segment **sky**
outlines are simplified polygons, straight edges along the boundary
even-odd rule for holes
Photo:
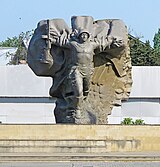
[[[123,20],[127,27],[130,33],[135,36],[144,37],[140,40],[144,41],[149,40],[153,45],[153,37],[160,27],[160,0],[42,0],[0,0],[0,21],[1,19],[0,28],[0,41],[3,41],[7,39],[7,37],[11,37],[18,36],[22,32],[29,31],[36,28],[37,24],[40,20],[58,18],[63,18],[70,27],[70,20],[72,16],[83,16],[81,15],[92,16],[94,20],[107,19],[119,19]]]

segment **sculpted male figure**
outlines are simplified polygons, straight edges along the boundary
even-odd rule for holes
[[[57,98],[56,102],[55,115],[57,123],[70,123],[83,124],[98,123],[98,119],[100,123],[107,123],[107,114],[103,114],[103,119],[98,118],[102,110],[106,110],[98,107],[99,104],[94,103],[96,99],[94,93],[97,89],[105,87],[105,83],[101,83],[102,80],[97,78],[97,72],[96,68],[101,71],[103,65],[104,67],[103,71],[98,74],[101,78],[103,73],[108,75],[108,71],[104,72],[108,65],[112,67],[116,74],[120,76],[121,74],[121,68],[117,64],[117,59],[122,60],[120,55],[123,54],[126,47],[125,39],[123,39],[123,35],[119,36],[112,34],[112,27],[109,21],[104,20],[94,23],[93,18],[89,16],[73,16],[72,19],[72,30],[69,29],[62,20],[57,19],[49,21],[44,24],[43,22],[42,26],[46,24],[47,27],[40,37],[36,33],[34,38],[39,40],[46,41],[46,46],[43,48],[48,48],[48,52],[45,52],[42,57],[41,62],[40,66],[43,66],[44,73],[39,75],[47,76],[51,76],[53,79],[53,84],[50,90],[50,95]],[[34,50],[33,48],[34,42],[31,41],[30,50]],[[37,69],[29,63],[35,74]],[[107,98],[108,94],[107,96],[102,98],[102,101]],[[47,47],[49,42],[51,47]],[[99,61],[95,62],[95,57]],[[31,52],[28,57],[31,57]],[[106,83],[107,83],[109,78],[107,78]],[[34,62],[32,60],[28,62]],[[108,109],[112,107],[108,107]],[[116,50],[117,52],[113,51]]]
[[[81,112],[81,105],[84,100],[86,100],[90,88],[91,80],[92,74],[93,76],[94,68],[93,55],[95,55],[95,49],[101,48],[103,48],[103,50],[101,49],[101,52],[106,49],[106,47],[110,48],[111,47],[123,47],[124,45],[123,41],[120,38],[119,40],[111,36],[107,36],[100,40],[96,38],[93,38],[91,33],[84,29],[79,29],[76,33],[72,34],[71,38],[67,39],[60,38],[56,40],[53,40],[52,44],[60,45],[60,46],[65,48],[69,48],[71,51],[70,56],[69,54],[70,63],[67,70],[69,71],[68,76],[66,80],[65,81],[65,87],[68,87],[69,92],[64,92],[66,93],[64,97],[67,101],[68,104],[66,108],[66,112],[69,116],[66,117],[74,122],[75,117],[76,119],[80,118]],[[64,37],[65,38],[65,34]]]

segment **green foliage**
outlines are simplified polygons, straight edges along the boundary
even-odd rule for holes
[[[160,64],[160,29],[158,29],[158,33],[155,33],[153,41],[154,43],[154,49],[157,56],[157,61],[156,61],[159,66]]]
[[[132,36],[129,36],[129,40],[130,52],[132,63],[133,66],[153,66],[160,65],[159,63],[158,65],[157,58],[158,56],[155,51],[154,48],[152,48],[149,41],[147,41],[144,43],[140,41],[140,38],[136,38]]]
[[[154,48],[158,54],[159,52],[160,54],[160,29],[158,29],[158,33],[155,33],[153,41],[154,43]]]
[[[7,40],[0,42],[0,47],[16,47],[17,49],[16,53],[15,54],[7,53],[7,56],[10,57],[11,57],[11,62],[10,60],[9,64],[15,65],[19,64],[21,60],[27,61],[27,48],[25,48],[24,41],[26,41],[27,42],[31,37],[33,33],[33,31],[26,31],[28,32],[23,33],[25,32],[20,33],[18,37],[7,38]]]
[[[133,122],[132,118],[124,118],[124,120],[120,123],[123,125],[129,125],[133,124]]]
[[[7,40],[0,42],[0,47],[18,47],[18,37],[14,36],[16,37],[11,38],[7,38]]]
[[[144,120],[140,119],[136,119],[134,123],[133,121],[133,124],[138,125],[144,125],[144,123],[145,125]]]
[[[136,119],[134,122],[133,119],[129,117],[130,118],[124,118],[122,122],[120,123],[123,125],[144,125],[144,123],[145,125],[144,120],[140,119]]]

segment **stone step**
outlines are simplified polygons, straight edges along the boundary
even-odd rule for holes
[[[22,154],[14,153],[15,154],[7,153],[0,153],[0,163],[3,162],[23,162],[21,161],[28,162],[72,162],[77,161],[75,162],[82,161],[90,161],[88,162],[95,161],[105,162],[114,161],[152,161],[160,162],[160,153],[154,152],[155,153],[151,152],[145,153],[140,152],[134,153],[136,152],[126,153],[122,153],[117,152],[113,153],[109,153],[105,154],[98,153],[100,154],[95,154],[77,153],[72,154],[70,153],[54,153],[50,154],[44,153],[43,154],[39,153],[20,153]]]
[[[98,140],[0,140],[0,153],[26,153],[24,152],[29,153],[62,153],[60,152],[67,153],[77,153],[75,152],[82,153],[105,153],[109,151],[110,150],[110,146],[112,141]]]

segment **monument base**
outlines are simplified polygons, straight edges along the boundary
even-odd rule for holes
[[[0,127],[0,162],[17,161],[73,161],[104,161],[129,160],[138,160],[142,159],[155,160],[160,161],[160,156],[159,152],[160,148],[160,126],[152,126],[146,125],[142,126],[103,125],[6,125],[2,124]]]

